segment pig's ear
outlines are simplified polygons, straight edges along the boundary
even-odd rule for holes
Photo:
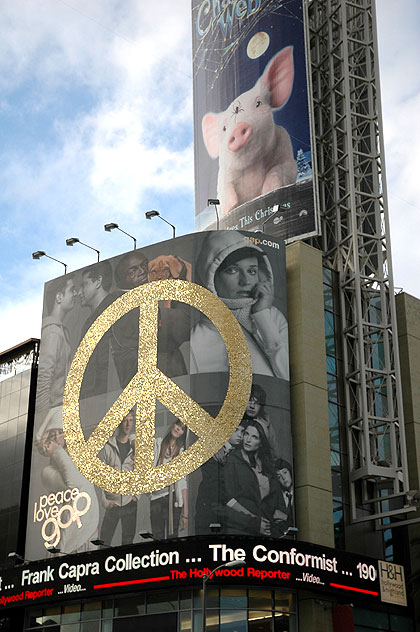
[[[213,113],[207,113],[203,118],[202,123],[202,127],[204,142],[207,150],[209,154],[212,158],[217,158],[219,154],[219,142],[218,119],[218,115]]]
[[[286,103],[290,96],[293,84],[294,78],[293,46],[289,46],[284,48],[271,59],[267,66],[261,79],[262,83],[268,88],[271,96],[271,105],[273,109],[281,108]]]

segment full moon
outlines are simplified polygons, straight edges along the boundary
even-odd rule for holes
[[[247,50],[248,58],[255,59],[261,56],[267,49],[269,45],[270,41],[269,35],[265,32],[258,32],[252,37],[248,43]]]

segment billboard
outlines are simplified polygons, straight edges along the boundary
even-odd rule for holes
[[[92,541],[101,540],[107,547],[140,542],[148,532],[157,540],[213,533],[280,536],[294,523],[294,500],[289,398],[288,334],[284,243],[241,231],[213,231],[181,237],[115,257],[51,281],[45,285],[25,559],[43,559],[58,551],[68,554],[96,549]]]
[[[192,0],[194,112],[195,157],[196,230],[206,230],[218,227],[228,229],[263,230],[286,240],[317,233],[317,226],[307,84],[302,0],[240,0],[236,2],[213,0]]]

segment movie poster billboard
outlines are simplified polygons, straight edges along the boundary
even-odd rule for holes
[[[219,0],[192,0],[194,115],[195,157],[196,230],[218,229],[261,230],[286,240],[317,234],[317,221],[313,173],[314,168],[311,142],[302,0],[242,0],[223,2]]]
[[[294,524],[294,501],[289,396],[289,365],[284,242],[242,231],[209,231],[181,237],[114,257],[50,281],[45,286],[30,488],[25,558],[31,560],[142,541],[147,532],[157,540],[217,533],[281,536]]]

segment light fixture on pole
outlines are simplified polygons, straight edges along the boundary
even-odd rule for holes
[[[167,224],[171,226],[173,230],[173,238],[175,238],[176,229],[175,226],[168,221],[160,215],[160,213],[156,210],[151,210],[146,212],[145,213],[145,217],[150,220],[154,217],[158,217]]]
[[[98,546],[110,548],[110,545],[105,543],[102,539],[94,539],[90,541],[94,546]]]
[[[10,552],[7,557],[13,562],[15,566],[18,565],[25,563],[27,561],[21,555],[16,552]]]
[[[216,217],[216,229],[219,230],[219,217],[218,213],[217,206],[220,205],[220,200],[218,199],[208,199],[208,206],[213,205],[215,209]]]
[[[38,260],[42,257],[46,257],[63,265],[65,269],[64,275],[65,274],[67,273],[67,264],[50,256],[46,253],[43,251],[37,251],[32,253],[32,257],[34,260]]]
[[[278,217],[278,216],[273,219],[273,215],[277,213],[279,209],[279,205],[278,204],[274,206],[272,211],[267,218],[263,221],[262,226],[262,228],[260,232],[265,232],[265,224],[271,220],[275,224],[277,224],[283,221],[283,216]]]
[[[134,243],[134,249],[135,251],[137,242],[136,238],[119,227],[119,225],[115,223],[109,223],[104,225],[104,229],[106,232],[110,232],[114,229],[117,229],[121,232],[133,239]]]
[[[61,551],[61,549],[57,547],[51,547],[48,549],[50,553],[57,554],[64,554]]]
[[[80,239],[75,237],[70,238],[66,239],[66,245],[68,246],[72,246],[76,243],[79,243],[90,249],[95,251],[97,253],[98,261],[99,263],[100,257],[100,251],[85,243],[80,241]]]
[[[245,566],[246,562],[243,560],[232,560],[221,565],[212,570],[208,575],[204,574],[202,588],[203,592],[202,601],[203,606],[202,617],[202,632],[206,632],[206,610],[207,594],[207,590],[206,586],[209,579],[211,579],[215,572],[223,568],[229,568],[241,566]]]
[[[280,539],[289,536],[296,538],[297,534],[298,534],[299,530],[298,528],[293,526],[289,526],[278,539]]]

